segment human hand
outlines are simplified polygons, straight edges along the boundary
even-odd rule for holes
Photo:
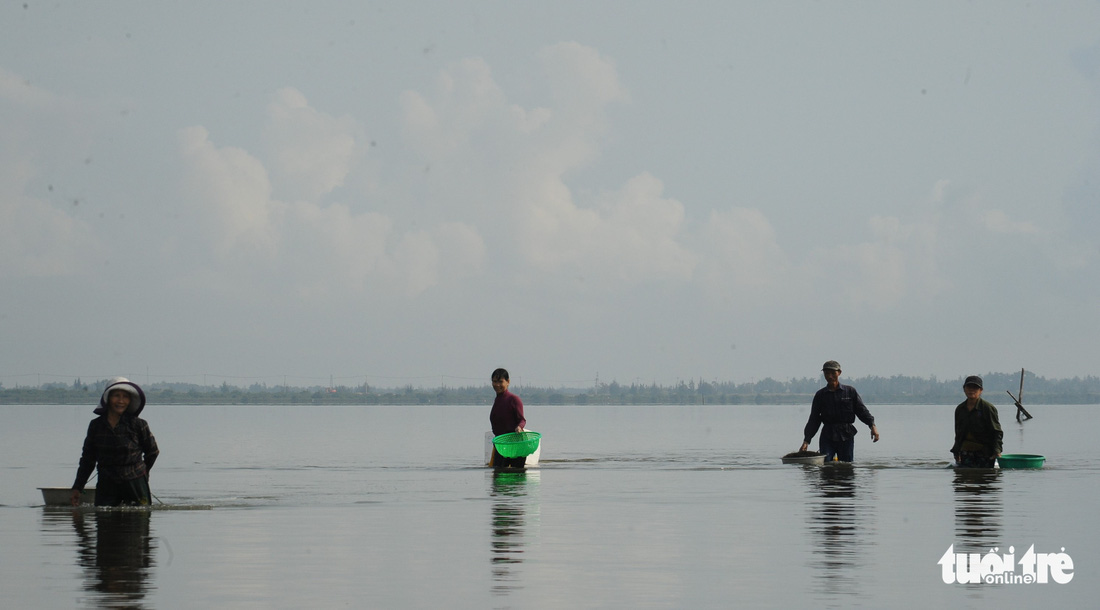
[[[799,452],[803,452],[807,450],[808,446],[808,443],[804,442],[801,446],[799,450]]]
[[[880,440],[880,436],[876,426],[872,426],[871,429],[871,433],[873,440],[873,442],[877,442]]]
[[[72,489],[70,497],[70,502],[72,506],[79,506],[81,498],[81,491],[76,489]]]

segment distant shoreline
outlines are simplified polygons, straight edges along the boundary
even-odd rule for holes
[[[320,386],[303,387],[254,385],[249,387],[232,386],[225,383],[215,386],[161,382],[142,384],[150,404],[171,405],[359,405],[405,406],[410,405],[486,405],[492,402],[492,391],[488,384],[462,387],[412,388],[378,388],[367,385],[326,387]],[[697,380],[684,381],[675,385],[600,383],[588,388],[550,388],[513,384],[512,389],[529,405],[768,405],[809,404],[815,392],[823,386],[821,378],[807,378],[784,381],[769,379],[744,383]],[[948,380],[902,376],[842,379],[841,383],[854,386],[868,405],[956,404],[962,400],[961,378]],[[1026,373],[1024,380],[1023,404],[1100,404],[1100,377],[1049,379]],[[39,387],[0,388],[0,405],[32,404],[73,405],[97,403],[107,380],[84,383],[78,379],[71,384],[50,384]],[[1005,413],[1015,413],[1014,402],[1007,392],[1019,392],[1020,373],[984,373],[985,397]]]

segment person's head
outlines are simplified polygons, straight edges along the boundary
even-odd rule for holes
[[[492,386],[498,394],[502,393],[507,390],[510,384],[509,375],[508,371],[503,368],[498,368],[492,372],[491,378]]]
[[[839,382],[839,377],[841,373],[841,368],[838,362],[834,360],[831,360],[824,363],[822,370],[823,375],[827,383],[831,387],[835,387]]]
[[[125,408],[119,409],[116,413],[125,413],[136,416],[144,409],[146,402],[144,393],[138,385],[123,377],[117,377],[109,380],[100,399],[99,405],[94,412],[99,415],[113,410],[117,401],[128,400]]]
[[[127,390],[121,389],[113,389],[109,392],[108,399],[108,405],[111,411],[118,415],[125,413],[132,401],[131,395]]]
[[[983,390],[983,383],[981,377],[973,375],[966,378],[963,385],[964,393],[967,396],[968,400],[974,400],[981,397]]]

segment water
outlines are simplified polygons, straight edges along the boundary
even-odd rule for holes
[[[529,425],[544,434],[541,468],[497,475],[481,466],[489,407],[159,407],[153,404],[144,412],[163,452],[150,478],[153,491],[166,505],[152,511],[100,511],[44,508],[37,487],[70,485],[91,406],[3,406],[0,411],[4,442],[0,448],[0,589],[5,607],[424,607],[485,608],[795,606],[854,607],[1048,605],[1091,607],[1099,591],[1100,536],[1094,524],[1099,466],[1092,437],[1100,418],[1097,406],[1035,406],[1033,420],[1019,426],[1004,407],[1005,452],[1047,455],[1044,470],[957,473],[948,468],[953,406],[871,406],[884,440],[873,445],[863,425],[856,441],[856,464],[849,468],[782,465],[778,457],[798,448],[808,407],[528,407]],[[957,552],[1017,551],[1066,552],[1075,564],[1069,584],[944,585],[938,561],[952,543]]]

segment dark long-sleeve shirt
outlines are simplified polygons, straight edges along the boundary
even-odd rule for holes
[[[515,432],[517,427],[524,426],[526,422],[521,399],[516,395],[506,390],[496,396],[490,414],[490,418],[493,434],[498,435]]]
[[[105,413],[90,422],[84,444],[73,489],[83,490],[94,469],[98,466],[99,477],[120,481],[125,481],[145,477],[159,455],[159,450],[147,423],[143,419],[125,414],[112,430]]]
[[[813,398],[810,415],[804,431],[804,440],[808,444],[817,433],[819,426],[822,426],[822,436],[827,436],[832,441],[846,441],[853,438],[857,433],[856,428],[852,425],[857,417],[868,426],[874,426],[874,418],[870,413],[854,387],[839,384],[834,391],[827,386],[819,390]]]
[[[996,407],[984,399],[979,399],[978,405],[972,410],[968,409],[965,401],[958,405],[955,411],[955,440],[950,453],[957,454],[961,451],[968,451],[993,455],[1000,454],[1002,450],[1003,431],[999,423],[999,417]]]

